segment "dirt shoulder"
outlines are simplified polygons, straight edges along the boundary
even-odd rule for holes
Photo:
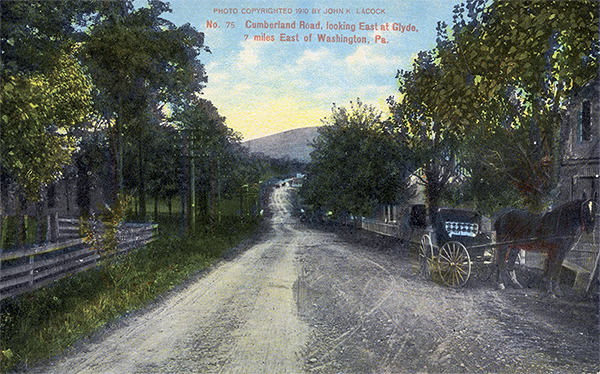
[[[519,268],[518,276],[526,286],[523,290],[496,291],[491,282],[482,282],[473,276],[463,288],[453,289],[420,278],[411,264],[410,245],[401,241],[356,229],[339,227],[321,229],[329,237],[319,247],[305,248],[301,254],[303,298],[299,299],[299,311],[307,323],[314,328],[305,356],[305,371],[322,373],[359,372],[484,373],[597,373],[599,368],[598,295],[584,296],[568,292],[559,300],[548,297],[537,284],[540,273]]]

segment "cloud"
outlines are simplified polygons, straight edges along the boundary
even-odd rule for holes
[[[321,48],[315,51],[308,49],[304,50],[301,56],[296,61],[297,66],[302,66],[306,64],[311,64],[322,61],[326,59],[331,57],[329,49]]]
[[[297,49],[283,48],[278,44],[243,41],[235,44],[235,49],[230,50],[229,58],[221,58],[217,62],[208,64],[209,83],[204,95],[218,107],[221,114],[227,118],[227,125],[244,134],[244,139],[251,139],[295,128],[320,125],[322,119],[330,115],[333,101],[341,106],[347,106],[358,97],[364,102],[383,108],[384,99],[394,93],[395,87],[393,76],[398,65],[398,59],[390,56],[388,45],[358,45],[343,49],[309,45]]]
[[[259,57],[261,50],[260,43],[256,43],[252,41],[246,41],[241,43],[242,49],[237,57],[237,68],[243,68],[259,64],[261,61]]]
[[[387,46],[367,45],[359,45],[352,54],[347,56],[344,60],[349,68],[359,69],[370,68],[376,69],[378,72],[392,70],[399,65],[399,60],[389,58],[389,54],[380,52],[380,48],[388,48]]]

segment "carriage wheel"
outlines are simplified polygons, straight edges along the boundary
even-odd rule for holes
[[[448,242],[441,247],[439,257],[438,256],[440,275],[443,280],[448,286],[459,287],[465,284],[469,278],[471,270],[471,263],[469,254],[464,245],[458,242]]]
[[[491,248],[485,250],[482,255],[478,260],[479,264],[476,273],[477,277],[482,281],[486,281],[490,278],[493,273],[495,269],[495,248]]]
[[[419,260],[419,274],[427,279],[431,278],[430,266],[433,256],[433,246],[431,238],[428,234],[422,236],[420,243]]]

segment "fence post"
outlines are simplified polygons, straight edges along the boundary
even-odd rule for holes
[[[53,243],[57,242],[58,240],[59,232],[58,234],[59,229],[58,224],[58,212],[50,213],[47,217],[47,241]]]
[[[33,265],[35,261],[35,255],[31,255],[30,257],[29,255],[29,264],[31,265],[31,269],[29,272],[29,283],[28,281],[29,287],[32,287],[34,283],[34,273],[35,269]]]

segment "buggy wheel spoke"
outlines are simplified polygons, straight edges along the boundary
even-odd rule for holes
[[[471,266],[470,257],[465,247],[460,242],[448,242],[441,247],[439,256],[440,268],[440,274],[444,282],[449,286],[458,287],[463,285],[468,281],[471,270]]]

